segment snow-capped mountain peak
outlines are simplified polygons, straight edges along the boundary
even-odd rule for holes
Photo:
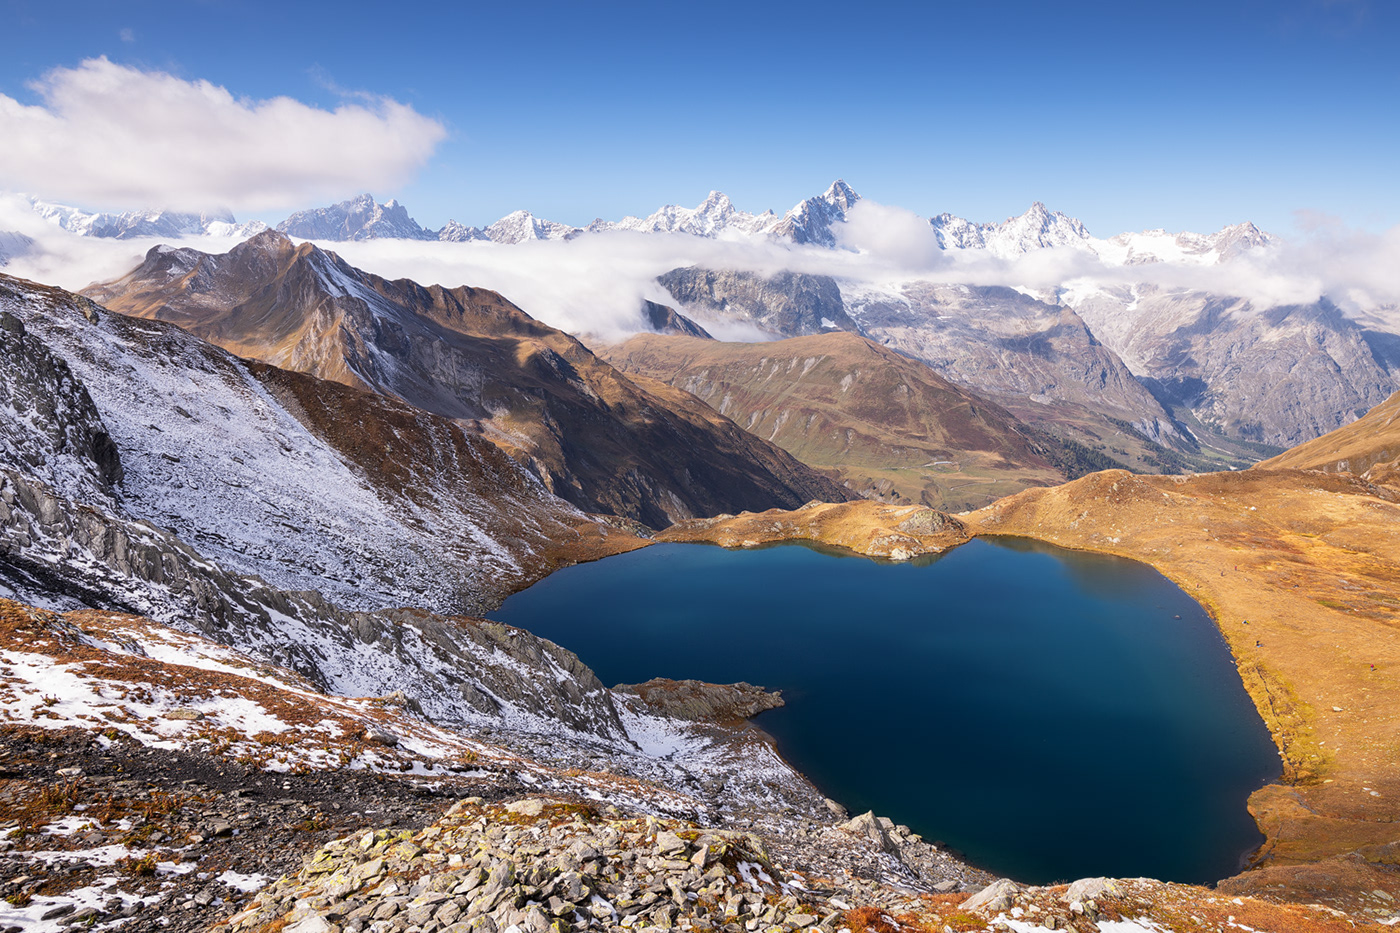
[[[488,239],[485,234],[479,227],[464,225],[455,220],[450,220],[437,233],[437,240],[448,242],[463,242]]]
[[[843,211],[849,210],[856,202],[860,200],[860,196],[842,179],[838,179],[822,194],[821,199],[834,207],[838,207]]]
[[[514,244],[537,240],[558,240],[569,239],[581,232],[580,228],[537,218],[527,210],[518,210],[507,215],[489,226],[483,231],[485,238],[499,243]]]
[[[594,233],[620,230],[647,233],[681,233],[710,238],[718,236],[728,231],[746,235],[756,235],[763,232],[777,220],[776,216],[770,211],[757,215],[738,210],[727,195],[714,189],[694,208],[685,208],[678,205],[666,205],[644,218],[629,216],[615,222],[598,220],[586,227],[587,232]]]
[[[421,227],[394,198],[381,206],[368,192],[328,207],[296,212],[276,226],[279,232],[305,239],[336,241],[394,238],[420,240],[437,239],[437,234]]]
[[[246,238],[268,227],[257,220],[240,225],[227,210],[196,213],[144,209],[117,213],[83,211],[78,208],[30,197],[26,199],[36,214],[61,228],[76,235],[102,238],[129,239],[147,237],[171,238],[204,235]]]
[[[1009,218],[1000,223],[975,223],[948,213],[941,214],[929,220],[943,249],[984,249],[1001,258],[1012,258],[1038,249],[1064,247],[1091,249],[1089,232],[1080,221],[1061,212],[1049,210],[1041,201],[1035,201],[1023,214]]]
[[[804,200],[795,205],[771,231],[775,237],[789,240],[796,244],[808,244],[829,247],[835,247],[836,239],[831,227],[834,223],[845,222],[847,212],[860,200],[860,196],[842,180],[838,179],[820,196]]]
[[[1271,247],[1279,242],[1277,237],[1261,230],[1253,222],[1246,222],[1226,226],[1214,234],[1201,234],[1190,232],[1170,233],[1160,228],[1134,233],[1124,233],[1105,240],[1094,240],[1091,245],[1102,261],[1112,265],[1135,265],[1160,262],[1182,263],[1196,265],[1212,265],[1235,258],[1253,249]]]

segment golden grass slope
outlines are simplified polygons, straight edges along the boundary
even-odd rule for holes
[[[1293,468],[1361,474],[1373,470],[1396,470],[1400,452],[1400,393],[1396,393],[1352,424],[1295,447],[1278,456],[1258,464],[1259,469]]]

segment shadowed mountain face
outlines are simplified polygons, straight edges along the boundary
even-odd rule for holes
[[[710,319],[753,324],[763,330],[786,337],[818,334],[834,330],[859,331],[858,327],[847,315],[837,282],[829,276],[784,272],[766,278],[755,273],[686,267],[672,270],[657,278],[686,312]]]
[[[1279,447],[1291,447],[1345,425],[1384,401],[1397,386],[1392,374],[1397,367],[1387,352],[1387,335],[1369,333],[1326,300],[1314,304],[1255,309],[1245,300],[1198,293],[1171,293],[1140,285],[1125,296],[1104,291],[1079,303],[1078,312],[1169,405],[1187,411],[1208,430],[1227,437]]]
[[[960,508],[1033,485],[1061,482],[1065,475],[1052,464],[1057,442],[1027,427],[1005,409],[943,379],[926,366],[853,334],[836,332],[754,345],[642,334],[599,352],[622,370],[659,379],[695,395],[748,430],[779,445],[808,465],[837,470],[847,483],[866,494],[925,503],[939,508]]]
[[[841,501],[850,494],[780,450],[727,424],[699,401],[676,396],[664,399],[639,387],[567,335],[537,321],[495,292],[472,288],[424,287],[408,280],[389,281],[351,267],[335,255],[268,231],[219,256],[157,246],[137,269],[118,281],[87,290],[93,299],[126,314],[169,321],[240,356],[395,397],[426,411],[460,421],[528,466],[552,492],[588,511],[616,513],[661,528],[682,517],[801,505],[812,498]]]
[[[642,312],[644,322],[650,326],[652,332],[663,335],[679,335],[707,339],[713,339],[712,335],[694,322],[680,314],[670,307],[644,299]]]

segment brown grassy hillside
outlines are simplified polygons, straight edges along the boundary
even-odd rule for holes
[[[752,344],[641,334],[615,346],[600,348],[600,355],[625,372],[651,377],[694,394],[752,433],[776,444],[810,466],[833,471],[853,489],[897,503],[919,502],[938,508],[974,507],[1029,486],[1059,483],[1066,477],[1054,460],[1063,452],[1057,442],[1034,431],[1003,408],[947,381],[923,364],[852,333],[836,332]]]
[[[1371,470],[1395,470],[1400,456],[1400,424],[1395,423],[1400,416],[1400,393],[1396,393],[1356,422],[1293,448],[1283,454],[1260,463],[1257,468],[1264,469],[1293,468],[1362,474]]]

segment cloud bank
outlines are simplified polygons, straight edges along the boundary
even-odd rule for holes
[[[288,209],[365,190],[395,188],[423,166],[446,135],[445,126],[389,98],[372,98],[327,111],[284,97],[261,100],[240,99],[221,86],[115,64],[104,57],[84,61],[76,68],[57,68],[32,85],[42,102],[32,107],[0,94],[0,187],[90,208],[122,210],[137,206],[196,211],[223,208],[246,212]]]
[[[1133,285],[1152,285],[1167,291],[1202,291],[1249,300],[1256,310],[1287,304],[1307,304],[1326,297],[1364,324],[1400,331],[1400,227],[1381,234],[1358,232],[1334,224],[1320,225],[1298,240],[1247,253],[1214,267],[1159,263],[1110,267],[1087,250],[1046,248],[1009,261],[978,250],[940,251],[927,223],[906,211],[861,201],[841,231],[843,249],[833,249],[751,241],[615,231],[563,241],[528,242],[517,245],[380,240],[320,244],[359,267],[389,278],[409,278],[424,284],[471,285],[498,290],[536,318],[561,329],[616,340],[645,329],[640,310],[643,298],[672,305],[675,301],[654,279],[672,268],[691,265],[772,274],[785,270],[837,277],[844,290],[897,292],[902,284],[914,281],[1023,288],[1052,300],[1063,289],[1080,293],[1095,287],[1126,295]],[[73,289],[129,272],[157,240],[104,240],[72,235],[41,219],[20,198],[0,198],[0,230],[13,230],[32,238],[36,244],[2,271]],[[177,243],[212,253],[228,251],[235,240],[193,237]],[[723,339],[765,339],[751,328],[716,326],[711,331]]]

